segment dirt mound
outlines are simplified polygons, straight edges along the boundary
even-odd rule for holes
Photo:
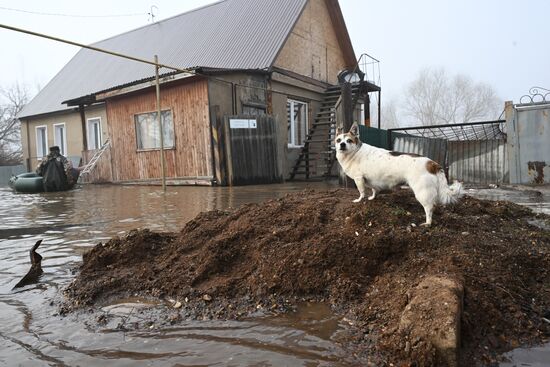
[[[464,283],[464,306],[461,324],[462,334],[461,358],[464,365],[489,364],[498,354],[517,346],[541,341],[549,336],[550,329],[541,318],[550,308],[550,233],[529,224],[530,210],[508,202],[492,202],[466,197],[456,205],[436,210],[432,228],[416,227],[425,220],[423,210],[408,190],[399,190],[359,204],[350,202],[358,195],[354,190],[339,189],[330,191],[307,191],[259,204],[246,205],[232,212],[215,211],[201,214],[185,226],[180,233],[155,233],[148,231],[134,231],[124,238],[116,238],[98,245],[86,254],[78,276],[66,291],[68,301],[63,310],[101,303],[112,297],[135,295],[172,298],[183,302],[182,312],[192,317],[237,317],[257,309],[283,311],[293,304],[294,300],[304,298],[329,301],[337,311],[346,314],[352,325],[347,342],[354,352],[382,363],[434,365],[438,362],[430,343],[399,331],[399,319],[408,302],[408,293],[428,275],[444,275]]]

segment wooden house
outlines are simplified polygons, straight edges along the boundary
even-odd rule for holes
[[[157,54],[161,64],[187,70],[183,72],[161,69],[160,97],[166,176],[169,184],[230,184],[280,182],[298,173],[296,161],[304,160],[304,147],[313,147],[315,131],[321,136],[318,157],[330,153],[330,136],[334,121],[334,111],[339,94],[338,75],[345,70],[357,70],[357,60],[337,0],[225,0],[98,42],[92,46],[150,60]],[[63,140],[64,152],[75,161],[82,157],[84,163],[108,140],[108,144],[89,180],[93,182],[140,183],[158,183],[162,174],[160,160],[160,133],[157,118],[153,66],[83,48],[21,112],[23,151],[30,169],[47,153],[47,147]],[[323,170],[313,165],[312,150],[307,150],[307,173]],[[377,86],[367,82],[361,92],[380,90]]]

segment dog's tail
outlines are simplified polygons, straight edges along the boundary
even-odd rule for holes
[[[456,181],[451,185],[449,187],[447,180],[443,171],[439,171],[437,174],[438,184],[438,193],[439,203],[445,205],[454,203],[460,199],[464,194],[462,183]]]

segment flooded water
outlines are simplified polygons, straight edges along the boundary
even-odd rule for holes
[[[61,317],[56,315],[56,308],[51,302],[73,278],[71,270],[80,262],[82,253],[97,243],[136,228],[149,228],[162,231],[176,231],[202,211],[235,207],[251,202],[259,202],[309,187],[328,188],[333,186],[325,183],[232,188],[183,187],[169,187],[165,195],[157,187],[135,186],[102,186],[88,185],[70,192],[34,194],[15,194],[7,188],[0,189],[0,365],[21,366],[102,366],[106,364],[116,366],[164,366],[168,365],[189,366],[305,366],[346,365],[341,350],[332,339],[339,328],[339,320],[323,305],[302,305],[297,313],[281,317],[262,317],[244,321],[216,322],[180,322],[174,327],[130,332],[117,329],[112,322],[99,330],[90,328],[77,316]],[[15,290],[11,289],[29,269],[29,250],[37,239],[44,239],[38,251],[43,257],[42,265],[44,273],[38,284]],[[126,320],[135,308],[155,306],[130,300],[102,310],[120,318]]]
[[[114,366],[318,366],[350,366],[336,341],[341,321],[322,305],[303,304],[296,313],[284,316],[255,318],[242,321],[183,321],[172,327],[156,328],[138,331],[123,331],[112,322],[99,329],[89,327],[79,316],[59,317],[51,301],[61,296],[60,292],[73,278],[72,269],[80,263],[82,254],[97,243],[136,228],[148,228],[161,231],[176,231],[202,211],[237,207],[245,203],[262,201],[307,188],[325,189],[336,187],[329,183],[312,183],[241,187],[237,188],[169,187],[165,195],[158,187],[136,186],[87,185],[67,193],[15,194],[6,187],[0,187],[0,365],[15,366],[102,366],[106,364]],[[29,269],[29,250],[38,239],[44,240],[38,251],[44,258],[42,265],[44,272],[39,283],[16,290],[11,289]],[[136,309],[162,306],[144,303],[139,300],[124,300],[101,310],[126,321]],[[512,198],[543,212],[548,212],[549,199],[546,194],[525,194]],[[549,355],[548,348],[520,353],[519,366],[521,361]],[[478,190],[469,193],[485,198],[504,199],[507,195]]]
[[[534,212],[547,214],[550,215],[550,186],[535,187],[523,188],[519,190],[504,188],[485,188],[467,189],[466,193],[477,198],[489,200],[504,200],[513,202],[531,208]]]

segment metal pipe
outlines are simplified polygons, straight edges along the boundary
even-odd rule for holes
[[[366,56],[377,62],[381,62],[379,60],[366,53],[363,53],[360,57],[360,61],[361,60],[363,56]]]
[[[160,96],[159,70],[158,57],[159,55],[155,55],[154,58],[155,70],[156,92],[157,116],[160,135],[160,154],[162,182],[162,187],[164,192],[166,192],[166,179],[165,168],[164,145],[164,141],[162,123],[161,115]]]
[[[378,91],[378,129],[381,129],[381,91]]]
[[[495,120],[491,121],[485,121],[466,123],[449,124],[437,125],[430,125],[410,127],[398,128],[389,129],[387,130],[395,131],[418,130],[422,129],[441,128],[449,127],[464,126],[470,126],[488,124],[504,123],[507,120]]]
[[[160,68],[165,68],[175,70],[181,72],[185,72],[194,73],[194,70],[190,69],[186,69],[178,68],[171,66],[160,64],[148,60],[119,53],[92,46],[87,45],[72,41],[67,40],[60,38],[47,35],[40,33],[27,30],[3,24],[0,24],[0,28],[2,28],[44,38],[68,44],[104,53],[119,57],[128,59],[139,62],[150,64],[156,66]]]
[[[231,87],[232,105],[232,115],[237,115],[237,89],[235,83],[231,82]]]

